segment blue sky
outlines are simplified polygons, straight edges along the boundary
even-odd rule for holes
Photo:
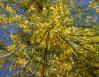
[[[90,1],[91,0],[74,0],[79,6],[83,6],[87,5]]]

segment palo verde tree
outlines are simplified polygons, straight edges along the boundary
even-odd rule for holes
[[[98,77],[99,67],[98,61],[99,55],[99,50],[98,46],[99,42],[99,29],[96,24],[92,26],[86,27],[85,26],[75,27],[73,16],[73,14],[71,11],[72,8],[76,8],[75,9],[79,15],[81,11],[75,7],[72,0],[22,0],[18,1],[16,0],[9,0],[5,1],[1,1],[0,4],[1,9],[7,13],[5,16],[5,14],[1,14],[0,19],[0,24],[2,25],[15,24],[18,28],[17,32],[13,34],[12,31],[10,36],[11,38],[11,44],[6,47],[5,50],[1,48],[2,53],[4,54],[0,55],[0,59],[4,62],[5,62],[5,60],[14,62],[14,65],[11,65],[11,69],[12,71],[14,67],[20,67],[21,69],[14,74],[15,77],[19,75],[19,76],[26,77],[41,77],[39,76],[46,77],[94,77]],[[14,5],[25,10],[25,14],[17,14],[18,9],[14,9],[13,5]],[[91,5],[94,3],[90,3],[89,5],[91,8],[95,5]]]

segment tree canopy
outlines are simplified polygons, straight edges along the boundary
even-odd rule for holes
[[[11,61],[14,63],[10,66],[10,70],[12,70],[15,68],[19,67],[21,69],[16,72],[15,72],[13,76],[18,77],[16,76],[27,77],[98,77],[99,73],[99,59],[98,61],[99,55],[99,29],[95,16],[92,20],[92,18],[89,14],[87,15],[85,20],[88,24],[83,24],[78,27],[75,25],[75,21],[74,14],[80,15],[79,16],[82,22],[81,13],[87,11],[82,11],[82,9],[78,6],[76,6],[73,0],[9,0],[5,1],[1,1],[0,4],[0,9],[4,9],[3,10],[4,13],[0,14],[0,24],[5,28],[10,24],[14,24],[16,25],[18,29],[17,29],[16,33],[14,33],[10,32],[10,34],[11,44],[5,47],[2,41],[0,41],[0,52],[2,53],[0,56],[0,63],[4,63],[7,61]],[[95,1],[90,1],[90,2],[87,6],[90,8],[96,9],[96,13],[99,14],[98,10],[97,5],[98,0],[93,0]],[[87,25],[90,23],[89,20],[94,21],[94,24],[90,25]],[[22,13],[20,13],[19,9],[24,9]]]

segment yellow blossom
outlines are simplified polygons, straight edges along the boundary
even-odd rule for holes
[[[19,65],[23,65],[28,61],[24,58],[20,58],[19,56],[16,60],[16,64]]]
[[[14,11],[14,10],[11,6],[7,5],[6,8],[6,10],[10,12],[11,13],[15,12]]]
[[[8,51],[12,52],[15,48],[16,46],[12,44],[7,47]]]
[[[28,28],[24,28],[23,31],[26,32],[31,32],[31,29]]]
[[[19,46],[20,49],[24,49],[26,45],[22,43],[20,43]]]
[[[90,2],[90,3],[89,7],[94,8],[98,7],[97,6],[97,2]]]
[[[12,33],[10,37],[11,39],[12,40],[17,40],[17,35],[13,34]]]

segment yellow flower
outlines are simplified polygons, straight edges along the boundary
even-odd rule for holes
[[[8,51],[12,51],[11,52],[15,49],[15,45],[12,44],[7,47]]]
[[[36,10],[34,6],[32,4],[29,10],[30,11],[35,11]]]
[[[6,11],[7,10],[11,13],[15,12],[14,11],[14,10],[11,6],[7,5],[6,7]]]
[[[67,69],[68,70],[72,69],[71,68],[71,64],[67,63],[63,63],[63,68]]]
[[[24,58],[20,58],[19,56],[16,60],[16,64],[19,65],[23,65],[28,61]]]
[[[28,20],[25,20],[24,23],[25,24],[27,25],[29,22]]]
[[[23,28],[27,28],[26,24],[23,24],[23,23],[19,25],[19,27],[25,29]]]
[[[10,38],[12,39],[10,40],[16,40],[17,39],[17,35],[11,34]]]
[[[24,28],[23,31],[26,32],[31,32],[31,29],[28,28]]]
[[[46,47],[46,42],[44,40],[40,45],[41,49],[42,48]]]
[[[97,6],[97,2],[91,2],[89,6],[89,7],[94,8],[98,7]]]
[[[25,47],[25,45],[21,43],[19,45],[20,49],[24,49]]]

